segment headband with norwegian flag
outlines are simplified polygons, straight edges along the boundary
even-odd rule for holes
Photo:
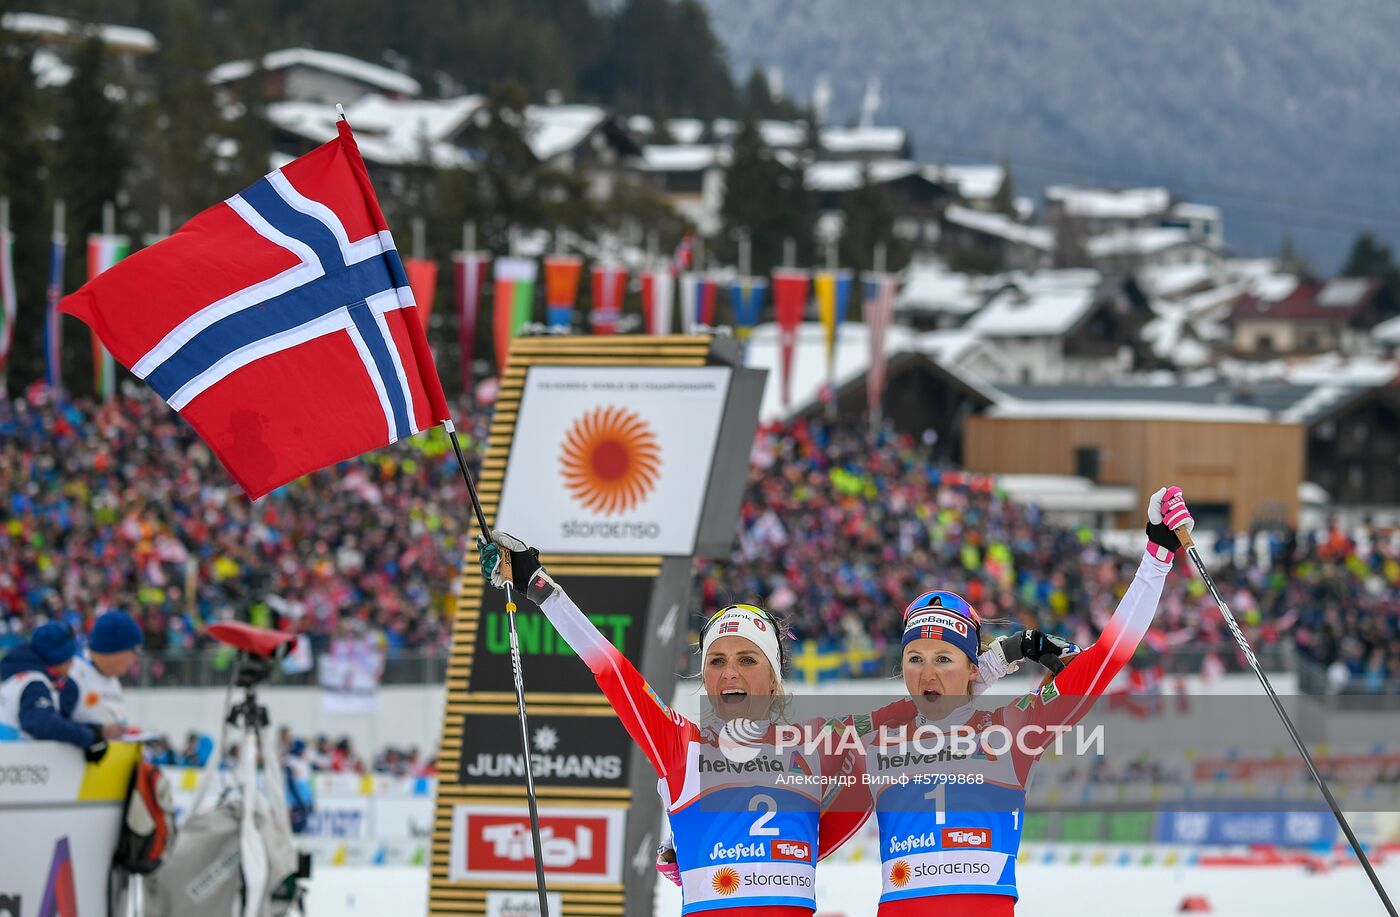
[[[722,609],[707,622],[702,632],[702,658],[707,657],[714,641],[724,636],[737,636],[745,638],[755,645],[769,661],[776,679],[781,683],[782,675],[780,641],[782,637],[772,619],[759,607],[745,604],[735,604]]]
[[[906,647],[915,640],[932,639],[944,641],[962,650],[975,664],[978,660],[980,636],[980,618],[970,604],[960,596],[952,592],[935,591],[922,594],[906,608],[902,647]]]

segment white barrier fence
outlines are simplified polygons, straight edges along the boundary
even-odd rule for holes
[[[314,857],[317,865],[419,865],[427,863],[436,788],[436,777],[399,777],[375,774],[318,773],[298,785],[310,810],[302,832],[298,836],[298,845]],[[194,767],[164,767],[172,789],[177,813],[181,817],[192,802],[202,770]]]

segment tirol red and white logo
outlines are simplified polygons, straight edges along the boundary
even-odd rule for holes
[[[770,842],[770,854],[772,859],[806,862],[811,861],[811,846],[806,842],[783,840],[775,840]]]
[[[569,427],[563,439],[560,457],[560,468],[564,484],[572,498],[586,509],[607,516],[621,515],[633,509],[655,490],[662,464],[659,440],[649,424],[638,413],[623,407],[607,405],[588,410]]]
[[[944,848],[988,848],[991,843],[991,830],[984,828],[963,828],[961,829],[943,829],[942,834],[942,840]]]
[[[551,816],[541,813],[540,822],[541,856],[545,870],[562,875],[599,875],[609,872],[608,856],[610,819],[602,814],[595,817]],[[467,812],[465,827],[465,866],[469,871],[534,873],[533,843],[527,815]]]

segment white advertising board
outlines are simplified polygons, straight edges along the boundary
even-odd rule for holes
[[[502,490],[497,526],[549,554],[637,554],[681,556],[692,554],[732,371],[722,367],[633,368],[538,366],[528,371]]]
[[[124,801],[140,749],[128,743],[112,743],[101,765],[86,764],[81,750],[61,742],[0,742],[0,915],[53,913],[106,914],[107,878],[120,829]]]
[[[528,811],[523,803],[518,806],[464,804],[454,805],[448,874],[451,880],[493,881],[535,884],[533,844]],[[546,878],[552,884],[585,883],[620,883],[625,809],[615,808],[579,808],[540,806],[539,813],[541,846]]]

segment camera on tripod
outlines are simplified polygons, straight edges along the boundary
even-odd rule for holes
[[[222,643],[238,650],[234,671],[234,685],[246,691],[243,700],[231,708],[227,721],[232,725],[266,728],[269,722],[266,708],[256,702],[256,687],[271,678],[274,663],[287,655],[295,645],[298,636],[253,626],[242,622],[221,622],[209,626],[206,630],[207,634]]]

